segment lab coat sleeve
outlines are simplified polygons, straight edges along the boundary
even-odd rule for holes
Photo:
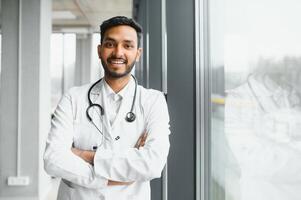
[[[247,98],[234,94],[230,93],[226,99],[225,116],[225,133],[231,149],[237,160],[241,170],[244,175],[256,177],[276,182],[290,182],[298,180],[299,182],[301,179],[301,152],[294,148],[293,149],[292,143],[282,143],[276,142],[261,135],[255,134],[253,119],[252,114],[256,108],[254,102],[251,101],[251,97]]]
[[[125,149],[122,151],[117,152],[103,147],[99,148],[96,153],[94,159],[94,166],[96,174],[111,180],[127,182],[132,181],[148,181],[154,178],[160,177],[166,162],[170,146],[169,139],[170,130],[169,129],[169,118],[167,106],[165,99],[162,93],[158,93],[156,100],[150,103],[148,114],[146,117],[146,131],[148,135],[145,146],[138,149],[134,148]]]
[[[76,184],[88,188],[101,188],[107,185],[107,180],[102,177],[98,177],[94,172],[93,166],[92,166],[79,157],[72,153],[71,149],[73,141],[73,117],[71,96],[69,94],[65,94],[56,109],[52,121],[51,127],[46,144],[46,148],[44,154],[44,167],[46,172],[50,175],[55,177],[59,177],[67,180],[74,184]]]

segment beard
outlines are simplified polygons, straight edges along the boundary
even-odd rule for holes
[[[133,63],[127,64],[126,62],[126,68],[124,72],[120,73],[116,72],[112,70],[111,71],[107,64],[107,63],[102,60],[101,61],[101,62],[105,72],[105,75],[111,78],[115,78],[116,79],[124,77],[128,75],[132,70],[135,64],[135,61],[131,62]]]

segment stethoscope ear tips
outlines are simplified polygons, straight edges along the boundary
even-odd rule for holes
[[[133,122],[134,121],[136,117],[134,113],[132,112],[128,112],[126,115],[126,121],[129,122]]]

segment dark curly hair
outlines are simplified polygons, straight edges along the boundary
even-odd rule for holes
[[[131,27],[135,29],[137,34],[138,47],[140,47],[140,41],[142,33],[142,27],[134,20],[130,18],[128,18],[124,16],[116,16],[104,21],[100,26],[101,42],[102,44],[104,36],[106,31],[111,28],[117,26],[122,25],[126,25]]]

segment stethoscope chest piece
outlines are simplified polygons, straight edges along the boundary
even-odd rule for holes
[[[136,116],[133,112],[129,112],[126,114],[126,118],[125,118],[127,122],[133,122],[135,120]]]

